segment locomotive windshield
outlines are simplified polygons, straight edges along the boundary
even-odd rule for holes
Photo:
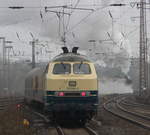
[[[90,66],[87,64],[85,64],[81,62],[82,63],[74,64],[73,67],[74,74],[90,74],[91,72]]]
[[[53,74],[70,74],[71,72],[71,65],[70,64],[66,64],[62,62],[63,63],[57,64],[56,63],[53,69]]]

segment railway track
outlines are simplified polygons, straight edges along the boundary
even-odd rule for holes
[[[32,121],[31,119],[32,126],[36,128],[37,130],[41,130],[42,131],[37,131],[37,135],[45,134],[47,135],[49,134],[54,135],[58,134],[59,135],[97,135],[97,134],[93,129],[88,126],[80,127],[77,125],[73,125],[73,127],[70,127],[70,124],[68,128],[66,125],[64,127],[63,125],[61,126],[55,122],[51,122],[48,117],[43,114],[33,110],[34,109],[28,108],[26,108],[29,113],[29,110],[32,114],[31,113]]]
[[[135,107],[146,108],[150,108],[150,105],[146,104],[139,103],[132,99],[133,98],[127,97],[125,98],[121,101],[122,103],[123,104],[129,106]]]
[[[104,104],[104,109],[113,114],[120,117],[121,118],[125,119],[142,127],[146,128],[150,130],[150,115],[145,115],[148,113],[142,113],[140,112],[144,112],[145,108],[140,104],[136,103],[128,102],[125,100],[127,97],[119,97],[121,98],[116,98],[111,100]],[[150,114],[150,111],[149,112]]]
[[[57,130],[58,135],[97,135],[97,134],[94,130],[89,127],[85,126],[87,127],[79,128],[64,128],[59,126],[56,128]]]
[[[136,113],[134,114],[139,115],[142,117],[146,117],[146,119],[150,119],[150,106],[148,105],[146,105],[138,103],[133,102],[132,104],[132,102],[128,102],[128,101],[129,100],[125,99],[123,100],[119,103],[121,107],[122,106],[123,107],[132,113]]]
[[[1,111],[6,109],[7,107],[12,105],[19,104],[23,103],[24,98],[22,97],[1,97],[0,100],[0,109]]]

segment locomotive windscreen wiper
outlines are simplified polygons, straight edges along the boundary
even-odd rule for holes
[[[64,63],[62,61],[61,63],[64,69],[66,69],[66,67]]]
[[[82,60],[79,66],[79,70],[80,69],[83,63],[83,62]]]

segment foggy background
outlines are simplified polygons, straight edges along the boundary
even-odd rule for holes
[[[14,93],[16,92],[23,93],[24,89],[24,82],[25,76],[31,69],[31,46],[30,42],[34,39],[36,40],[36,61],[37,65],[50,61],[55,56],[61,52],[61,47],[64,45],[61,41],[63,34],[63,16],[58,16],[58,14],[51,12],[45,12],[44,7],[59,6],[67,5],[72,7],[93,9],[93,11],[88,10],[84,11],[72,9],[66,9],[63,11],[72,15],[64,15],[64,22],[66,38],[66,44],[70,49],[74,46],[79,46],[80,53],[87,55],[92,60],[95,62],[100,81],[100,93],[114,93],[132,92],[133,89],[138,91],[138,66],[139,44],[139,10],[136,6],[136,0],[131,1],[129,0],[74,0],[36,0],[0,0],[0,37],[6,37],[6,40],[12,41],[11,46],[13,46],[9,53],[10,57],[10,66],[6,65],[6,69],[9,69],[9,74],[6,70],[6,76],[9,76],[9,91],[7,91],[7,80],[4,84],[3,78],[1,76],[1,90],[4,86],[5,89],[0,92],[5,93]],[[118,7],[113,7],[109,5],[115,3],[122,3],[126,6]],[[23,9],[10,9],[9,6],[23,6]],[[63,8],[51,8],[52,11],[62,12]],[[2,62],[2,40],[0,43],[1,64]],[[2,63],[0,67],[1,75],[2,73]],[[149,16],[147,25],[149,30]],[[59,26],[59,21],[60,23],[60,29]]]

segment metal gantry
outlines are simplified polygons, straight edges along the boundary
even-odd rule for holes
[[[146,28],[147,30],[146,25],[146,12],[145,7],[146,9],[146,0],[141,0],[140,3],[140,47],[139,52],[140,50],[139,54],[140,52],[140,70],[139,85],[139,94],[140,96],[143,90],[147,90],[148,88],[148,65],[147,61],[148,63],[147,58],[147,33]]]
[[[62,33],[61,40],[64,44],[65,47],[66,45],[67,40],[66,42],[66,36],[68,32],[67,29],[68,26],[67,25],[69,25],[70,18],[74,10],[90,11],[92,11],[93,13],[94,9],[90,8],[78,8],[76,4],[75,7],[72,7],[72,5],[63,5],[61,6],[55,6],[49,7],[45,7],[45,12],[49,12],[56,13],[57,16],[59,20],[59,37],[61,34],[60,35],[61,29],[61,21],[62,23]],[[69,17],[68,22],[66,26],[65,22],[65,16],[66,15]],[[65,12],[67,11],[64,9],[68,9],[66,10],[70,9],[73,11],[70,12]],[[49,10],[49,9],[53,9],[54,10]],[[62,21],[61,19],[62,16]],[[63,11],[60,11],[61,10]]]

